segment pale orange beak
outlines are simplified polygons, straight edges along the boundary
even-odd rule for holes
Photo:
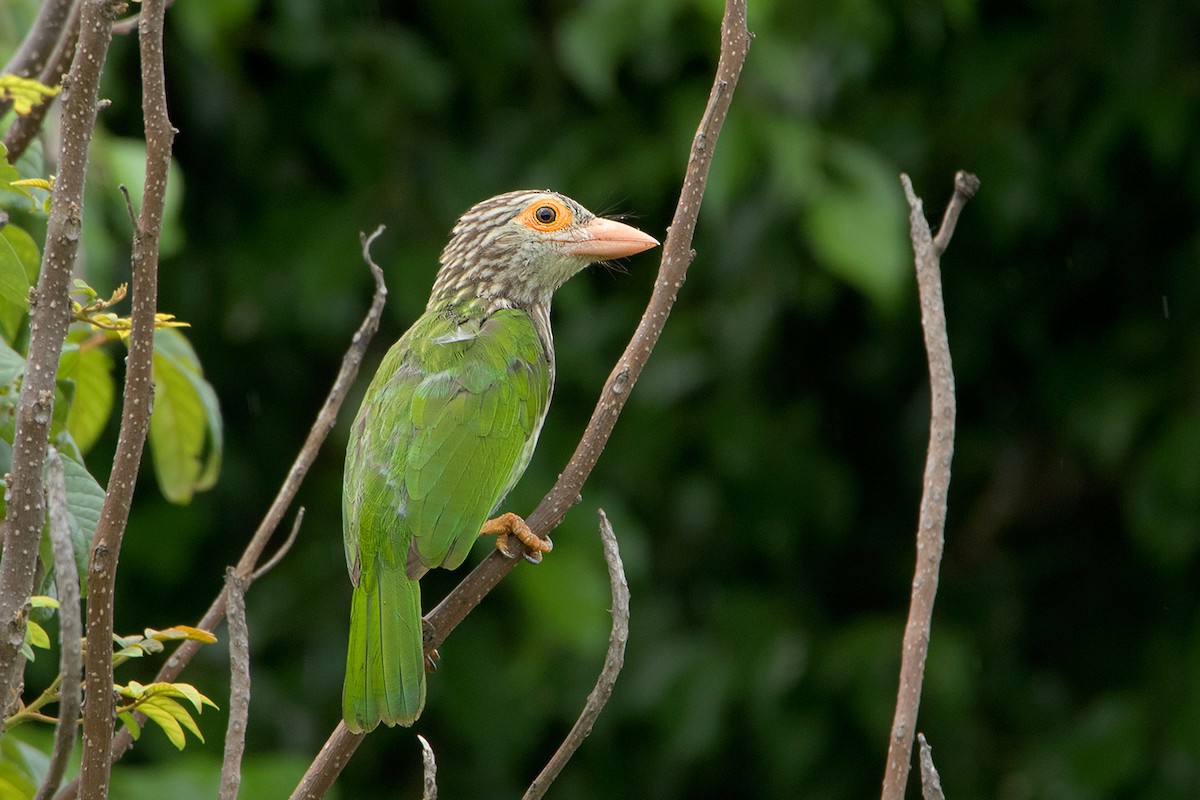
[[[582,256],[596,261],[617,259],[634,255],[659,245],[658,240],[634,227],[607,218],[596,218],[582,228],[576,230],[571,239],[563,243],[563,251],[572,255]]]

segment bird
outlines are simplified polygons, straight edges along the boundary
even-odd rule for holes
[[[509,534],[522,539],[528,559],[536,562],[551,547],[512,512],[492,517],[530,463],[549,405],[556,370],[550,316],[553,292],[590,264],[633,256],[660,244],[655,238],[627,224],[594,214],[564,194],[546,190],[521,190],[501,194],[476,204],[458,219],[445,246],[426,309],[384,356],[353,421],[346,453],[342,504],[345,553],[352,589],[349,638],[343,696],[343,722],[352,733],[366,733],[380,724],[411,726],[423,711],[426,689],[419,578],[433,567],[458,568],[480,534],[497,534],[497,546],[505,550]]]

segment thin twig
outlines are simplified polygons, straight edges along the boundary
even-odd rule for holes
[[[49,513],[49,529],[54,558],[56,595],[59,603],[60,673],[58,716],[49,767],[34,800],[48,800],[57,790],[72,752],[78,727],[81,697],[82,650],[81,645],[82,629],[79,579],[70,536],[64,471],[59,454],[51,447],[49,454],[48,491]]]
[[[979,189],[980,183],[978,177],[970,173],[959,170],[955,176],[955,189],[951,199],[946,208],[938,231],[933,241],[933,245],[936,256],[940,257],[946,250],[953,235],[959,215],[966,202],[972,198]]]
[[[245,748],[245,739],[250,698],[251,678],[250,672],[249,637],[244,594],[248,582],[246,578],[239,577],[232,566],[226,569],[225,589],[230,655],[230,674],[231,678],[229,712],[220,785],[220,800],[236,800],[241,781],[241,763]]]
[[[933,761],[931,747],[923,734],[918,733],[920,770],[921,772],[923,800],[945,800],[945,796],[940,783],[940,777]]]
[[[81,7],[77,2],[73,7],[52,54],[37,79],[46,86],[62,85],[74,57],[79,34]],[[8,163],[15,163],[42,129],[43,122],[52,105],[56,102],[55,98],[48,98],[33,107],[29,113],[16,118],[4,135],[3,142],[6,148]]]
[[[599,510],[599,530],[609,574],[613,605],[611,611],[613,619],[609,645],[602,671],[582,713],[562,744],[525,793],[524,800],[540,800],[576,751],[590,734],[595,721],[610,697],[617,678],[624,664],[624,654],[629,635],[630,595],[615,535],[605,512]]]
[[[297,539],[305,515],[305,507],[301,506],[298,510],[292,527],[286,539],[271,558],[251,574],[251,582],[256,581],[279,564],[288,553]]]
[[[117,566],[148,431],[153,397],[153,354],[157,301],[159,244],[174,133],[166,105],[163,41],[164,0],[144,0],[139,40],[146,153],[142,206],[132,240],[132,322],[128,345],[122,414],[112,470],[91,548],[88,585],[86,670],[83,733],[83,756],[80,779],[83,800],[103,800],[108,797],[114,712],[112,643],[114,597]],[[111,15],[98,22],[109,35]]]
[[[532,530],[544,539],[560,522],[569,508],[579,500],[582,487],[598,460],[631,391],[660,336],[694,256],[691,244],[715,146],[725,119],[752,37],[746,27],[746,0],[727,0],[722,27],[720,56],[709,100],[692,144],[679,201],[663,247],[662,260],[650,301],[631,339],[606,382],[581,441],[554,486],[526,520]],[[427,617],[426,653],[441,646],[449,634],[519,561],[494,551],[478,565]]]
[[[436,779],[437,767],[434,752],[430,744],[424,736],[418,734],[417,738],[422,748],[423,776],[423,800],[437,800],[438,793]]]
[[[882,791],[882,800],[903,800],[910,767],[912,747],[931,628],[932,613],[944,543],[947,500],[955,427],[955,392],[941,284],[939,257],[949,240],[949,229],[944,239],[939,232],[940,249],[935,244],[919,198],[915,194],[907,174],[900,177],[911,209],[910,222],[931,391],[931,415],[929,439],[917,533],[917,555],[907,623],[904,635],[899,686]],[[951,228],[966,196],[960,196],[963,188],[978,179],[960,172],[956,180],[955,198],[946,212]]]
[[[343,358],[340,369],[322,407],[277,494],[245,549],[235,568],[239,577],[249,576],[248,587],[253,581],[255,568],[266,546],[294,498],[325,440],[334,427],[339,409],[355,379],[370,341],[377,331],[387,294],[382,270],[370,257],[370,244],[386,230],[381,224],[370,236],[360,235],[364,257],[375,281],[375,290],[371,305]],[[189,640],[181,643],[154,678],[156,682],[173,681],[187,665],[199,649],[199,643]],[[213,632],[226,614],[226,599],[223,589],[195,626]],[[113,741],[111,757],[114,762],[129,749],[133,740],[129,730],[124,727]],[[58,798],[64,800],[74,796],[77,787],[73,784],[60,792]]]
[[[71,69],[70,90],[64,102],[62,149],[54,199],[49,218],[41,272],[36,291],[30,291],[31,310],[30,339],[26,371],[19,396],[9,483],[3,553],[0,557],[0,716],[6,717],[22,678],[17,668],[19,649],[23,641],[46,506],[43,484],[43,467],[47,453],[49,428],[52,418],[57,367],[70,320],[69,281],[80,241],[87,159],[97,113],[100,76],[107,55],[112,8],[111,0],[85,0],[78,58]]]
[[[140,13],[135,13],[127,17],[123,18],[113,23],[112,30],[114,36],[130,34],[138,29]],[[174,0],[167,0],[166,5],[168,9],[173,5]]]

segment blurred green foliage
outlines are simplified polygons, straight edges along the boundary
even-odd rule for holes
[[[540,568],[520,567],[448,641],[419,730],[434,744],[445,797],[511,798],[536,774],[580,709],[601,664],[608,628],[606,580],[593,509],[607,509],[627,560],[634,612],[626,667],[594,732],[551,791],[554,798],[863,797],[878,792],[895,690],[928,420],[928,394],[898,172],[911,173],[931,219],[940,215],[958,167],[982,178],[942,266],[960,411],[947,547],[920,720],[951,798],[1190,798],[1200,795],[1200,299],[1200,162],[1193,153],[1200,136],[1200,7],[1188,2],[750,1],[754,43],[719,146],[695,244],[697,259],[666,331],[577,507],[554,536],[558,547]],[[357,391],[388,345],[422,309],[450,224],[472,202],[518,186],[556,187],[597,211],[630,214],[652,234],[664,231],[715,63],[720,4],[714,0],[591,0],[579,3],[326,3],[315,0],[185,0],[170,8],[166,56],[179,171],[186,180],[176,247],[162,262],[162,306],[194,324],[189,335],[226,414],[225,461],[218,485],[183,509],[141,491],[123,554],[117,627],[128,630],[200,617],[269,501],[314,417],[370,294],[356,233],[387,223],[375,257],[386,269],[391,299]],[[349,408],[300,495],[309,512],[296,549],[248,595],[255,672],[247,764],[280,764],[267,797],[286,791],[338,719],[349,591],[340,545],[339,485]],[[538,454],[508,507],[529,512],[569,457],[607,371],[635,323],[653,282],[652,257],[573,280],[556,303],[557,389]],[[342,797],[417,796],[421,752],[411,731],[383,729],[366,740],[340,782]],[[214,775],[224,715],[210,711],[198,721],[209,743],[179,755],[147,737],[118,769],[113,788],[168,775]],[[108,71],[103,126],[121,141],[141,136],[135,41],[119,41]],[[214,646],[186,674],[221,705],[224,661]],[[119,242],[128,236],[114,198],[92,200],[88,220]],[[89,275],[123,275],[125,252],[88,247]],[[437,572],[424,581],[430,605],[461,576]]]

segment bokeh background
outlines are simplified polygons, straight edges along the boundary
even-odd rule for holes
[[[634,600],[626,668],[596,729],[550,793],[553,798],[864,798],[878,792],[894,699],[928,421],[928,392],[899,172],[910,173],[932,219],[940,215],[959,167],[982,178],[942,266],[960,410],[946,546],[921,718],[950,798],[1191,798],[1200,796],[1200,235],[1200,6],[1187,2],[916,0],[750,0],[753,45],[719,144],[695,242],[697,257],[666,330],[578,504],[555,534],[556,550],[539,568],[520,567],[449,640],[417,730],[435,746],[444,797],[514,798],[543,765],[581,708],[602,662],[611,620],[594,509],[607,509],[621,543]],[[349,592],[340,540],[341,461],[352,407],[385,349],[423,309],[439,251],[456,216],[477,200],[517,187],[552,187],[661,236],[667,224],[715,63],[721,5],[714,0],[588,0],[584,2],[179,0],[168,13],[167,69],[181,193],[162,266],[161,307],[182,317],[225,411],[227,452],[219,485],[184,508],[162,501],[146,468],[122,557],[117,623],[125,631],[196,621],[267,506],[322,401],[372,292],[357,233],[387,224],[375,251],[391,290],[384,321],[350,403],[299,496],[308,513],[295,550],[248,595],[254,674],[245,797],[283,797],[338,719]],[[507,507],[528,513],[568,459],[606,374],[636,322],[653,283],[654,255],[575,278],[555,300],[558,388],[538,453]],[[178,753],[154,730],[116,770],[113,797],[209,797],[216,782],[225,715],[208,710],[200,723],[209,743]],[[418,797],[421,755],[412,730],[371,734],[336,787],[340,798]],[[141,137],[135,40],[116,41],[105,84],[104,146],[92,160],[101,181],[133,180],[125,140]],[[97,288],[125,279],[128,231],[119,198],[108,188],[88,208],[87,275]],[[225,706],[225,650],[212,646],[184,675]],[[425,580],[428,607],[462,576],[440,573]],[[112,442],[88,457],[103,476]]]

